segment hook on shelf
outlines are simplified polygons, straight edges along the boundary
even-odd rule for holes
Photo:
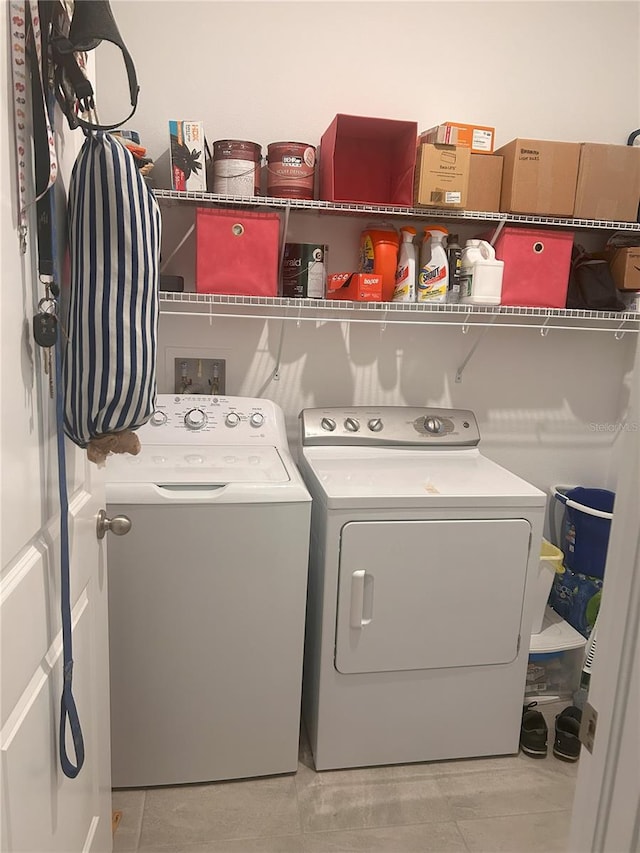
[[[462,324],[461,328],[462,334],[467,334],[470,328],[470,326],[469,321],[473,313],[469,312],[466,316]]]
[[[623,320],[620,324],[618,328],[614,333],[614,338],[617,340],[621,340],[626,333],[626,329],[622,328],[625,326],[626,320]]]
[[[549,327],[550,317],[548,315],[540,329],[540,333],[542,337],[546,337],[549,331]]]

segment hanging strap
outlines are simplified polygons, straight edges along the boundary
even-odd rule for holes
[[[57,99],[71,129],[81,127],[87,130],[99,130],[108,131],[118,128],[132,117],[136,110],[139,90],[134,63],[122,39],[107,0],[76,0],[68,36],[61,34],[52,39],[52,48],[55,66],[55,87]],[[75,55],[95,49],[103,41],[109,41],[121,49],[128,77],[131,111],[126,117],[117,123],[106,125],[86,121],[78,116],[78,106],[83,113],[89,113],[95,110],[94,91]]]
[[[59,743],[60,764],[65,776],[75,779],[84,764],[85,755],[82,731],[72,690],[73,670],[69,535],[69,513],[64,432],[63,428],[64,408],[62,373],[62,330],[59,322],[55,349],[55,385],[59,497],[60,503],[60,591],[63,651],[63,684],[60,710]],[[56,250],[55,194],[50,171],[47,186],[38,203],[38,268],[40,280],[46,283],[56,302],[56,315],[59,311],[57,282],[59,282],[59,260]],[[31,63],[32,81],[37,75],[40,85],[32,84],[32,100],[36,179],[46,173],[45,163],[51,165],[50,146],[49,141],[53,142],[49,114],[53,117],[55,100],[52,94],[47,104],[42,85],[42,53],[38,51],[40,36],[38,31],[36,42],[36,55]],[[70,759],[67,750],[67,728],[70,728],[76,763]],[[37,18],[37,4],[30,1],[33,21]]]

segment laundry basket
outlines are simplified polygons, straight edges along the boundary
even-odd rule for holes
[[[613,515],[615,496],[613,492],[603,489],[579,487],[567,489],[556,485],[552,489],[553,496],[565,506],[565,517],[563,527],[563,539],[564,565],[571,570],[592,577],[602,579],[604,575],[611,522]]]

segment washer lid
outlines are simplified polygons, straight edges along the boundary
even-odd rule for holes
[[[291,477],[279,452],[275,447],[255,446],[210,446],[157,445],[143,448],[137,456],[126,454],[108,456],[106,464],[106,483],[140,483],[162,485],[189,484],[224,485],[233,484],[281,484],[291,482]]]
[[[545,506],[546,494],[484,456],[475,448],[440,451],[406,450],[395,448],[345,448],[305,447],[301,455],[301,466],[312,492],[316,491],[329,508],[374,506],[385,507],[411,507],[415,506],[444,507],[459,506],[463,499],[465,506],[485,506],[489,503],[502,506]]]

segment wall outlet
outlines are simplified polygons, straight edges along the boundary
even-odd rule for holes
[[[174,393],[193,395],[197,394],[216,395],[225,395],[225,374],[226,360],[210,358],[174,358],[175,374]]]

